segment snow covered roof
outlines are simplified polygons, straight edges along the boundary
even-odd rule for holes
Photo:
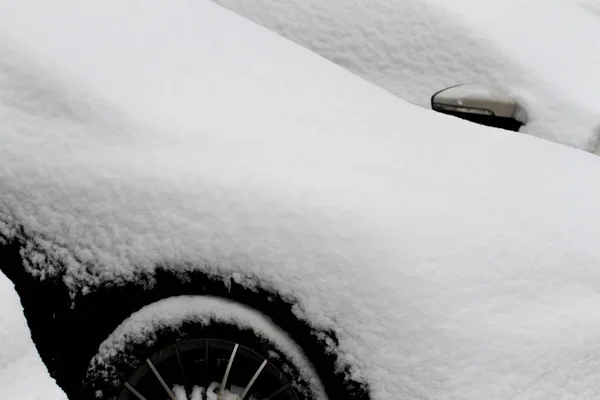
[[[413,106],[220,7],[203,1],[109,0],[98,2],[20,0],[0,4],[0,115],[3,144],[0,149],[0,234],[11,238],[20,224],[32,238],[23,252],[31,271],[63,275],[73,292],[87,291],[113,280],[132,279],[138,270],[153,271],[157,264],[206,269],[247,285],[267,286],[298,300],[298,313],[316,325],[337,331],[342,360],[354,366],[352,377],[369,382],[374,400],[425,398],[597,398],[600,318],[595,311],[600,305],[599,187],[600,160],[592,155],[527,136],[478,126]],[[60,259],[65,270],[54,270],[47,259]]]
[[[356,1],[342,0],[212,0],[312,50],[369,81],[412,103],[429,108],[431,95],[451,85],[466,83],[492,84],[503,87],[526,108],[529,122],[519,131],[593,152],[600,136],[600,105],[598,101],[600,90],[600,26],[598,20],[571,2],[579,3],[590,11],[600,3],[594,0],[506,0],[465,0],[451,1],[429,0]]]

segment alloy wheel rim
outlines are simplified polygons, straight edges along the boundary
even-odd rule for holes
[[[206,400],[299,400],[298,394],[288,378],[276,364],[276,360],[237,343],[218,339],[194,339],[180,342],[159,350],[149,357],[143,360],[122,389],[118,400]]]

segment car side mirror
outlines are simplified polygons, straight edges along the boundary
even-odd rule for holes
[[[518,119],[519,110],[521,108],[517,101],[499,88],[492,86],[477,84],[463,84],[444,89],[434,94],[431,99],[431,103],[432,109],[438,112],[458,117],[478,124],[500,128],[517,132],[524,123]]]

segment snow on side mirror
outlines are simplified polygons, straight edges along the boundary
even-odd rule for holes
[[[431,105],[433,110],[446,114],[455,116],[478,124],[500,128],[517,132],[524,123],[517,119],[518,111],[520,108],[518,102],[507,94],[502,90],[496,87],[479,84],[462,84],[441,90],[433,95],[431,99]]]

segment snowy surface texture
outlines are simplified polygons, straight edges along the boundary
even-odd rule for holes
[[[527,110],[529,122],[520,131],[594,152],[600,133],[600,73],[600,25],[596,19],[576,6],[562,0],[362,0],[213,0],[218,3],[310,49],[398,96],[415,104],[429,108],[431,95],[442,89],[460,83],[498,84],[520,101]],[[580,2],[590,9],[600,10],[599,0],[571,0]]]
[[[529,136],[482,127],[411,105],[302,48],[214,4],[199,0],[107,0],[100,2],[17,0],[0,2],[0,119],[3,125],[0,152],[0,233],[12,237],[20,224],[31,239],[22,253],[32,274],[63,274],[72,292],[86,292],[108,281],[133,279],[138,271],[152,272],[158,263],[183,269],[202,268],[241,283],[273,288],[286,298],[297,299],[296,313],[316,326],[337,331],[342,360],[352,365],[354,378],[369,382],[374,400],[432,399],[592,399],[600,397],[600,249],[600,158]],[[550,91],[538,101],[552,101],[555,86],[546,84],[570,59],[551,56],[556,62],[523,85]],[[563,98],[585,100],[598,92],[576,80],[561,89]],[[574,63],[572,76],[588,76],[592,63]],[[565,116],[563,129],[581,140],[585,135]],[[593,28],[584,17],[562,35]],[[508,62],[507,75],[523,71]],[[580,122],[593,111],[583,106]],[[515,30],[524,23],[516,17]]]
[[[317,400],[326,398],[321,384],[312,367],[296,344],[283,332],[275,326],[267,317],[239,304],[215,298],[191,296],[181,296],[160,301],[146,307],[135,313],[120,325],[110,337],[101,345],[97,356],[92,361],[92,370],[110,376],[110,367],[113,357],[118,356],[129,344],[155,338],[158,331],[163,327],[179,327],[186,322],[195,322],[204,326],[215,323],[225,323],[234,324],[243,329],[250,328],[259,336],[271,342],[279,352],[283,353],[298,369],[302,375],[302,379],[309,384]],[[209,392],[213,391],[214,387],[209,387]]]
[[[11,282],[0,271],[0,399],[7,400],[36,400],[40,399],[53,400],[66,400],[66,396],[56,385],[49,375],[36,350],[32,341],[18,296]]]
[[[586,10],[596,15],[596,16],[600,16],[600,1],[598,0],[567,0],[580,6]]]

